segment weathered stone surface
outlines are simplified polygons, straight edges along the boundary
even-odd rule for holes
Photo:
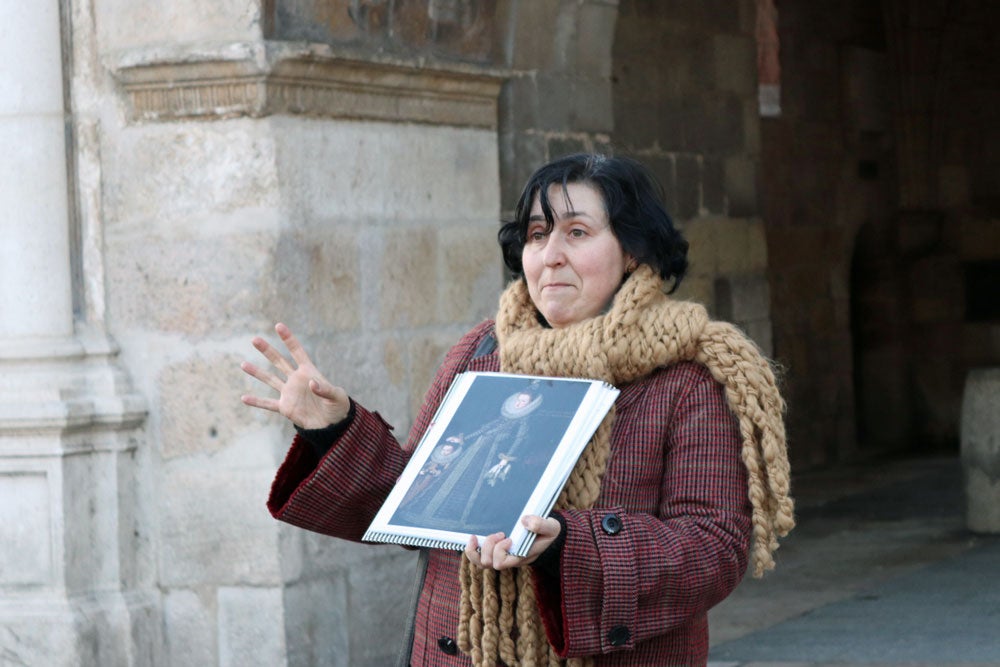
[[[109,51],[156,43],[177,43],[205,41],[235,41],[261,38],[262,1],[254,0],[221,0],[206,6],[194,0],[183,0],[166,4],[120,0],[106,0],[94,4],[95,21],[101,28],[102,46]]]
[[[0,544],[2,544],[3,564],[0,568],[0,586],[47,585],[53,583],[54,574],[52,568],[53,547],[51,543],[49,479],[44,470],[22,470],[0,470],[0,497],[3,501],[0,505]]]
[[[395,548],[383,558],[370,560],[366,567],[350,569],[348,576],[351,603],[349,620],[350,626],[350,664],[371,667],[394,664],[398,655],[407,624],[410,598],[414,585],[414,575],[411,567],[412,555]],[[366,571],[373,566],[380,576],[372,577]],[[372,628],[379,628],[378,640],[373,640]]]
[[[502,285],[501,252],[495,236],[499,226],[495,223],[480,225],[467,225],[440,230],[439,276],[441,281],[439,317],[440,322],[470,322],[493,316],[497,310],[499,293]]]
[[[175,463],[165,470],[161,489],[162,507],[160,546],[160,583],[167,587],[188,587],[208,585],[272,585],[281,579],[277,558],[277,527],[265,509],[263,501],[274,471],[219,467],[221,465]]]
[[[267,419],[262,412],[249,410],[237,399],[240,386],[247,393],[270,394],[271,390],[243,373],[239,366],[244,357],[232,353],[208,359],[198,357],[165,367],[159,377],[160,429],[161,452],[165,459],[198,454],[209,454],[230,445],[235,436]],[[257,366],[268,367],[267,361],[260,354],[255,358],[250,357],[251,348],[246,356]]]
[[[241,333],[267,324],[256,315],[262,291],[266,295],[264,282],[271,277],[266,271],[271,261],[269,236],[248,235],[229,239],[223,244],[219,239],[170,239],[150,235],[109,238],[107,276],[111,287],[109,301],[112,316],[118,326],[154,330],[195,337]]]
[[[361,323],[362,303],[360,234],[353,226],[344,224],[315,224],[310,227],[283,232],[274,245],[268,266],[261,274],[261,309],[270,321],[284,321],[295,330],[302,325],[331,332],[342,331],[356,331]]]
[[[437,297],[435,287],[437,274],[436,257],[436,235],[433,229],[407,229],[406,233],[391,234],[385,239],[382,279],[379,286],[379,300],[381,311],[381,325],[388,328],[405,327],[419,327],[435,322]]]
[[[350,626],[351,608],[344,572],[328,574],[318,579],[305,580],[286,586],[284,592],[285,637],[288,667],[311,667],[317,665],[336,667],[349,667],[360,663],[352,662],[350,651]],[[374,635],[382,637],[383,628]]]
[[[364,228],[391,221],[466,220],[496,220],[497,145],[495,133],[486,130],[361,122],[328,123],[298,118],[278,117],[269,122],[275,132],[276,167],[280,177],[280,188],[289,208],[302,217],[297,221],[311,230],[334,221]]]
[[[207,601],[205,597],[206,593],[187,589],[177,589],[166,592],[163,599],[166,663],[172,667],[188,667],[192,665],[208,665],[217,664],[216,620],[217,612],[214,594]]]
[[[965,476],[966,522],[971,531],[986,533],[1000,533],[1000,412],[997,408],[1000,403],[1000,367],[973,369],[967,376],[962,399],[961,418],[961,457]]]
[[[218,615],[218,663],[219,667],[242,667],[255,664],[282,667],[288,664],[285,633],[283,593],[282,588],[238,587],[220,588],[217,595]]]
[[[720,91],[734,93],[749,98],[756,94],[757,76],[756,64],[757,54],[755,41],[748,35],[717,34],[712,39],[714,75],[714,86]]]
[[[758,203],[757,176],[758,162],[744,157],[731,157],[724,160],[724,187],[727,204],[727,212],[734,217],[747,217],[757,215],[759,210]]]
[[[229,118],[243,116],[260,117],[283,113],[336,118],[361,119],[496,128],[497,118],[497,95],[503,75],[478,67],[385,58],[360,58],[353,50],[344,53],[321,45],[274,42],[239,42],[222,46],[206,46],[196,59],[152,47],[124,53],[114,71],[126,94],[130,119],[137,121],[160,121],[184,118]]]

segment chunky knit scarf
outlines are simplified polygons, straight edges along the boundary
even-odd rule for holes
[[[710,320],[703,306],[672,300],[664,294],[662,279],[646,265],[640,266],[619,289],[607,313],[564,328],[552,329],[541,326],[523,280],[514,281],[502,295],[495,327],[503,372],[600,379],[619,386],[647,375],[657,368],[688,359],[703,364],[725,388],[728,403],[737,416],[743,441],[742,456],[748,472],[753,531],[752,563],[755,577],[773,568],[777,537],[786,535],[794,527],[793,504],[789,494],[790,477],[783,420],[784,405],[770,367],[754,343],[731,324]],[[540,617],[528,567],[504,571],[478,570],[463,557],[460,573],[462,591],[458,646],[480,667],[494,667],[501,661],[508,665],[541,666],[562,664],[548,644]],[[556,508],[591,508],[597,500],[610,448],[612,411],[598,429],[574,469],[557,502]],[[591,660],[569,660],[568,665],[587,665]]]

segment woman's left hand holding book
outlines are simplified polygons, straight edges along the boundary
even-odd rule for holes
[[[331,383],[319,372],[298,340],[286,325],[278,323],[274,328],[287,350],[290,360],[261,337],[255,337],[251,343],[271,364],[273,372],[261,368],[245,361],[240,366],[244,372],[278,392],[278,398],[266,398],[251,394],[242,395],[241,400],[246,405],[278,413],[285,417],[302,429],[319,429],[338,424],[350,414],[350,398],[344,389]]]

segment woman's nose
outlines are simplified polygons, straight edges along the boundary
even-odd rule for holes
[[[547,236],[543,257],[546,266],[556,266],[560,265],[566,261],[565,249],[562,241],[557,234],[552,233]]]

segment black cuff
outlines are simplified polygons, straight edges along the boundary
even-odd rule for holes
[[[558,580],[560,573],[560,555],[566,539],[567,528],[565,520],[559,512],[552,512],[549,517],[556,519],[560,524],[560,532],[553,542],[540,554],[536,560],[531,563],[531,567],[535,568],[538,573],[546,577]]]
[[[315,429],[305,429],[294,425],[296,431],[301,438],[309,445],[311,450],[320,458],[326,455],[335,443],[351,425],[356,415],[355,402],[350,398],[350,406],[348,415],[338,423],[329,425],[323,428]]]

